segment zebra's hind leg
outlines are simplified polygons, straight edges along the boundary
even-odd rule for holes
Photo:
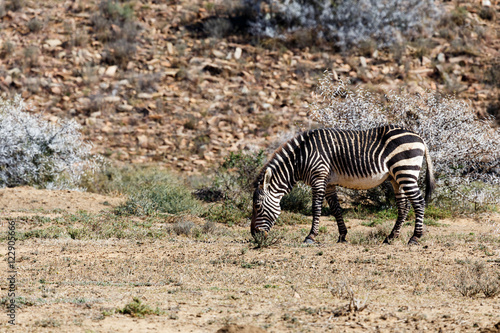
[[[395,180],[391,180],[394,189],[396,200],[396,204],[398,211],[398,216],[395,224],[391,232],[384,241],[384,243],[389,244],[395,238],[399,237],[400,231],[402,225],[406,219],[411,206],[410,207],[410,203],[404,193],[400,189],[399,185]]]
[[[347,229],[344,222],[342,214],[342,209],[338,201],[338,195],[337,197],[336,187],[332,185],[327,185],[325,197],[335,217],[338,226],[339,232],[339,236],[338,243],[346,242]]]
[[[414,233],[407,244],[411,245],[418,245],[418,240],[423,234],[423,221],[424,217],[425,203],[424,199],[421,194],[420,190],[417,188],[414,192],[406,194],[411,203],[414,209],[415,213],[415,226]]]

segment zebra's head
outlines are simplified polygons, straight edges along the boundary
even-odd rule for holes
[[[255,185],[255,190],[253,196],[253,211],[251,225],[251,232],[253,237],[255,238],[257,233],[263,233],[266,235],[274,224],[281,211],[280,202],[282,195],[273,191],[273,187],[271,186],[272,170],[269,166],[265,172],[263,177],[259,177]]]

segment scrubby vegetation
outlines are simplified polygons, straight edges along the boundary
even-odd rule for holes
[[[9,187],[27,185],[43,188],[78,188],[85,173],[91,173],[101,166],[100,157],[91,155],[91,144],[84,141],[77,122],[71,120],[67,121],[60,120],[54,121],[47,121],[42,114],[34,114],[27,111],[26,106],[18,95],[14,100],[5,100],[0,98],[0,187]]]
[[[478,206],[497,205],[500,201],[500,175],[498,171],[500,158],[500,128],[495,128],[493,118],[479,119],[467,102],[432,91],[426,91],[419,94],[411,94],[405,91],[391,91],[384,94],[375,94],[361,88],[353,88],[343,81],[333,79],[330,73],[326,73],[319,85],[315,102],[310,106],[312,119],[325,126],[347,129],[365,129],[386,124],[396,124],[414,131],[422,136],[430,151],[437,177],[437,195],[439,204],[451,204],[452,200],[458,199],[464,209]]]
[[[433,28],[439,21],[441,10],[433,0],[420,1],[414,0],[401,1],[395,0],[381,2],[376,0],[346,1],[308,0],[304,1],[290,0],[272,0],[264,2],[268,5],[262,9],[255,10],[256,18],[250,23],[252,32],[260,36],[299,39],[308,35],[310,40],[327,40],[343,50],[360,46],[364,43],[374,43],[376,48],[386,47],[419,37],[431,34]],[[248,5],[249,1],[243,1]]]

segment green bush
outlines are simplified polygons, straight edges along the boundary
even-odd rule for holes
[[[117,214],[142,216],[163,213],[175,214],[182,213],[198,214],[201,210],[200,202],[192,196],[191,191],[177,177],[166,171],[147,168],[126,171],[121,174],[116,174],[115,177],[119,177],[121,181],[114,180],[116,189],[128,195],[127,201],[116,209]]]
[[[297,183],[294,187],[291,192],[283,197],[281,201],[281,206],[282,210],[296,213],[300,213],[306,215],[310,215],[312,207],[312,195],[310,187],[302,183]]]
[[[260,151],[256,153],[230,153],[221,165],[217,170],[212,182],[208,187],[198,189],[195,193],[199,199],[207,201],[214,201],[213,199],[221,199],[219,203],[214,204],[204,215],[208,220],[225,223],[231,225],[251,216],[252,210],[252,204],[253,182],[256,178],[264,162],[264,152]]]

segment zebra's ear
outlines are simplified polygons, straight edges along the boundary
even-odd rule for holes
[[[271,168],[267,168],[267,169],[264,176],[263,185],[263,189],[267,191],[268,188],[270,184],[270,180],[272,175],[272,171]]]

